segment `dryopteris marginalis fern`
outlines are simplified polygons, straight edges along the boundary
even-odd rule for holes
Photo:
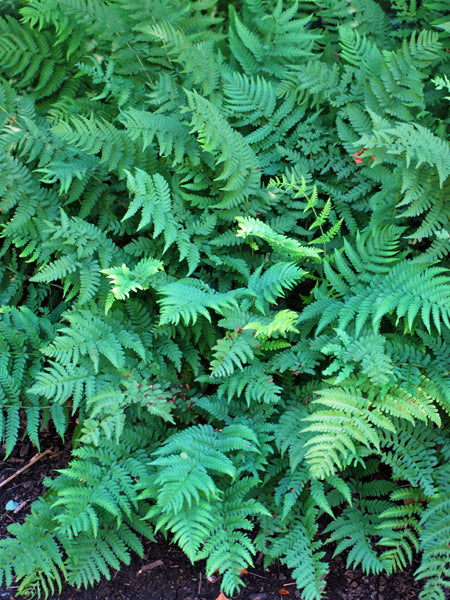
[[[0,544],[0,580],[18,582],[20,593],[53,594],[64,579],[77,586],[90,585],[142,550],[140,536],[152,538],[155,529],[170,532],[192,561],[205,558],[208,574],[218,569],[227,596],[241,587],[240,573],[260,550],[267,564],[278,558],[290,568],[304,599],[321,600],[326,582],[325,542],[369,573],[409,569],[414,552],[422,553],[416,577],[425,580],[421,600],[442,600],[449,585],[448,464],[450,459],[449,280],[448,21],[445,2],[392,2],[390,6],[371,0],[348,2],[245,0],[228,8],[221,2],[102,2],[98,0],[27,0],[3,2],[0,8],[0,435],[6,456],[12,453],[23,432],[38,447],[41,429],[52,423],[63,439],[77,419],[71,461],[49,485],[48,493],[34,504],[24,525],[14,525]],[[318,533],[326,514],[328,540]]]

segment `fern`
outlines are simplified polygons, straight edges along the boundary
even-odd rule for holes
[[[282,256],[296,258],[298,259],[303,258],[307,259],[318,258],[319,254],[317,250],[311,248],[303,247],[296,240],[275,232],[270,226],[256,219],[249,217],[237,217],[240,227],[238,235],[244,239],[251,235],[259,237],[265,241],[276,251],[278,250]]]
[[[375,157],[383,160],[383,155],[393,155],[405,159],[407,169],[414,159],[416,169],[424,163],[436,168],[439,176],[439,181],[441,188],[450,173],[450,151],[449,144],[432,133],[426,128],[418,124],[402,123],[397,127],[385,128],[376,125],[378,120],[376,115],[371,115],[376,127],[373,137],[363,137],[358,141],[358,145],[365,146],[367,150],[381,149],[381,154]]]
[[[305,457],[314,476],[320,479],[333,474],[337,467],[342,467],[352,461],[353,457],[358,455],[358,448],[360,444],[372,450],[379,450],[380,444],[378,429],[395,432],[395,427],[390,419],[377,410],[372,411],[368,408],[373,402],[358,395],[350,388],[340,388],[320,391],[320,399],[316,401],[332,410],[319,410],[304,420],[315,422],[306,427],[304,431],[317,433],[306,443],[310,447]]]
[[[63,364],[70,364],[77,365],[83,356],[88,356],[92,362],[96,373],[98,372],[100,357],[101,355],[117,368],[123,367],[125,363],[125,357],[124,348],[130,348],[143,358],[145,354],[145,349],[137,334],[133,332],[122,331],[118,337],[113,333],[116,322],[110,319],[106,320],[86,310],[80,309],[67,314],[66,318],[72,327],[66,327],[59,330],[61,334],[53,342],[43,349],[45,356],[54,357]]]
[[[370,537],[376,534],[376,518],[381,511],[386,508],[386,503],[379,500],[365,499],[361,501],[361,508],[351,507],[347,507],[336,521],[328,528],[328,532],[331,532],[331,539],[337,543],[335,554],[341,552],[345,549],[350,548],[347,558],[347,565],[355,566],[360,564],[364,572],[380,573],[383,569],[383,565],[372,545]]]
[[[315,521],[317,512],[309,502],[303,514],[296,519],[292,524],[291,530],[280,540],[271,545],[269,552],[271,557],[281,557],[281,561],[289,567],[293,569],[292,573],[296,580],[297,585],[301,589],[305,599],[312,600],[320,599],[325,589],[324,579],[327,573],[326,564],[321,560],[325,555],[324,551],[320,550],[322,545],[319,540],[311,541],[317,533],[317,528]]]
[[[448,495],[445,490],[448,486],[448,465],[442,465],[436,474],[436,479],[439,487],[437,492],[424,512],[421,519],[423,530],[420,538],[420,542],[423,553],[422,562],[416,573],[416,577],[421,579],[427,577],[428,579],[420,596],[423,599],[444,597],[444,590],[449,587],[449,552],[445,540],[449,525],[449,514]]]
[[[161,302],[162,309],[161,314],[161,323],[172,323],[177,324],[182,317],[186,325],[191,322],[195,323],[199,314],[210,320],[210,315],[207,309],[212,308],[220,312],[222,309],[236,306],[237,300],[235,297],[237,293],[217,293],[201,282],[193,279],[187,279],[176,282],[163,285],[158,290],[164,297]]]
[[[189,157],[193,164],[199,163],[199,150],[196,143],[189,135],[189,131],[186,125],[180,118],[169,115],[141,111],[131,108],[120,115],[120,120],[124,125],[130,138],[134,141],[141,140],[143,149],[151,146],[154,139],[156,138],[159,148],[159,154],[164,157],[169,157],[173,155],[173,166],[181,162],[185,157]]]
[[[409,569],[415,552],[421,562],[415,577],[425,581],[421,598],[442,600],[449,582],[448,538],[449,388],[449,222],[448,79],[448,20],[445,2],[433,2],[354,0],[299,2],[243,0],[228,7],[220,1],[153,2],[82,0],[6,0],[0,10],[0,438],[8,457],[25,434],[38,449],[43,429],[50,423],[65,442],[73,430],[71,459],[32,508],[27,519],[0,542],[0,578],[10,586],[16,580],[20,593],[41,596],[56,594],[64,580],[77,587],[92,585],[128,561],[157,530],[173,536],[192,562],[205,558],[208,574],[218,569],[224,594],[230,596],[242,587],[241,573],[261,551],[267,564],[278,558],[291,569],[303,599],[324,597],[328,565],[325,543],[369,574]]]
[[[48,340],[53,332],[52,323],[45,317],[38,318],[26,305],[20,308],[5,306],[0,309],[0,342],[2,350],[2,358],[0,362],[0,435],[5,444],[6,457],[12,452],[18,440],[20,425],[20,409],[24,410],[27,418],[26,432],[33,443],[39,446],[39,423],[42,407],[36,395],[29,388],[31,381],[30,374],[39,370],[42,365],[42,357],[38,352],[43,342]]]
[[[344,297],[344,301],[324,297],[307,307],[300,320],[307,320],[321,314],[318,326],[318,332],[332,322],[339,312],[338,324],[340,329],[344,329],[348,323],[354,319],[358,335],[371,315],[372,326],[377,332],[382,318],[391,311],[396,310],[398,318],[407,317],[406,329],[411,330],[416,316],[420,314],[421,319],[428,331],[431,326],[431,317],[437,330],[441,331],[441,318],[448,328],[449,322],[444,300],[448,292],[448,279],[442,267],[421,267],[412,261],[404,260],[392,266],[400,257],[389,256],[395,252],[381,249],[381,255],[370,259],[374,264],[365,265],[362,258],[369,256],[360,237],[357,243],[358,247],[357,251],[348,244],[344,246],[348,261],[336,251],[334,258],[340,277],[330,268],[329,263],[325,263],[325,271],[335,292]],[[371,286],[362,288],[361,283],[365,278],[366,269],[376,273],[371,279]],[[380,252],[383,237],[379,237],[372,246],[374,252]],[[351,285],[355,293],[349,295]]]
[[[379,526],[379,530],[382,537],[379,541],[379,545],[387,548],[380,556],[380,560],[385,563],[388,573],[402,569],[412,562],[413,552],[419,550],[418,536],[420,532],[419,518],[423,511],[421,504],[421,489],[408,488],[395,490],[390,497],[391,501],[403,502],[403,504],[396,504],[379,515],[381,522]]]
[[[105,309],[107,311],[113,303],[115,298],[122,300],[129,296],[130,291],[136,292],[138,289],[143,290],[148,289],[151,276],[158,272],[162,267],[162,263],[150,258],[139,261],[132,272],[124,263],[121,267],[115,267],[108,269],[104,269],[101,271],[109,277],[114,285],[107,299]]]
[[[53,533],[57,526],[49,500],[39,499],[33,505],[33,513],[28,516],[24,525],[14,524],[10,533],[15,536],[1,541],[0,546],[2,553],[1,567],[2,578],[8,586],[12,584],[14,574],[17,579],[23,581],[19,589],[47,596],[56,590],[61,591],[61,574],[66,575],[65,566],[61,551]],[[23,556],[29,556],[28,562],[24,562]]]
[[[0,48],[0,63],[6,76],[11,77],[19,77],[19,87],[24,88],[33,85],[33,97],[42,98],[51,95],[61,86],[68,73],[68,67],[64,62],[64,57],[60,47],[53,45],[48,31],[38,35],[36,31],[21,28],[20,23],[11,17],[1,18],[0,25],[2,41]]]
[[[191,126],[191,131],[198,132],[198,138],[203,150],[212,154],[214,158],[216,166],[223,164],[223,169],[215,176],[215,181],[227,181],[221,189],[224,193],[223,198],[215,205],[219,208],[226,208],[240,204],[247,194],[254,194],[258,191],[260,178],[259,167],[256,157],[241,135],[233,130],[210,102],[196,93],[187,92],[188,106],[192,113]]]

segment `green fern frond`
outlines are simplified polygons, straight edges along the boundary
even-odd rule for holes
[[[145,290],[149,287],[151,277],[163,268],[162,262],[151,258],[143,259],[137,263],[133,270],[132,270],[124,264],[120,267],[114,267],[107,269],[103,269],[101,272],[107,275],[114,287],[112,288],[111,293],[115,299],[123,300],[129,296],[130,291]],[[105,310],[108,311],[113,302],[112,298],[106,305]]]
[[[88,396],[96,387],[95,379],[86,367],[81,364],[75,367],[71,364],[63,365],[57,362],[53,362],[48,366],[44,370],[37,374],[35,382],[29,391],[33,393],[44,397],[56,404],[62,404],[72,399],[73,407],[73,411],[77,410],[87,394]]]
[[[136,196],[128,208],[123,220],[128,219],[135,214],[138,210],[142,209],[142,214],[138,229],[139,230],[153,221],[155,226],[155,237],[161,233],[164,228],[165,222],[165,215],[169,215],[171,208],[171,196],[169,187],[165,179],[159,173],[151,176],[141,170],[137,170],[134,176],[129,172],[127,172],[127,183],[129,191]]]
[[[428,267],[424,265],[417,265],[411,260],[400,260],[401,256],[396,255],[393,249],[381,250],[380,255],[367,264],[366,259],[368,255],[363,243],[357,243],[357,251],[346,243],[345,250],[348,260],[335,251],[335,262],[340,274],[340,280],[326,262],[324,267],[329,281],[339,295],[343,296],[343,301],[335,299],[328,301],[327,311],[321,310],[317,301],[308,306],[300,316],[300,322],[308,320],[317,314],[322,313],[318,327],[318,332],[337,319],[340,330],[345,328],[354,320],[357,334],[361,331],[369,317],[376,332],[383,316],[395,310],[398,318],[405,317],[407,329],[411,330],[415,319],[420,318],[429,332],[431,327],[431,319],[437,330],[441,332],[441,323],[450,324],[447,306],[450,289],[446,270],[441,267]],[[371,278],[370,289],[361,283],[367,278],[366,269],[375,273]],[[381,248],[379,241],[373,246]]]
[[[236,124],[241,126],[249,124],[256,119],[262,117],[270,118],[275,109],[276,103],[276,91],[271,83],[260,77],[255,79],[246,77],[245,75],[236,72],[229,75],[225,75],[223,89],[226,100],[226,105],[232,115],[238,114],[239,118]]]
[[[195,323],[200,314],[210,321],[211,319],[208,309],[212,309],[220,313],[227,308],[236,307],[239,293],[235,292],[219,293],[200,281],[188,278],[172,283],[165,284],[159,287],[158,291],[163,297],[160,303],[162,308],[161,313],[161,324],[170,323],[178,324],[182,318],[184,324]]]
[[[222,379],[228,377],[234,373],[236,369],[242,370],[244,365],[252,362],[260,344],[259,344],[257,338],[247,331],[237,332],[234,334],[228,333],[225,337],[217,341],[216,345],[212,348],[211,373],[212,377]]]
[[[250,217],[236,217],[240,227],[237,235],[245,239],[250,236],[259,237],[268,243],[274,251],[280,254],[284,258],[307,259],[319,259],[320,255],[320,250],[304,247],[296,240],[278,233],[265,223],[257,219]]]
[[[291,290],[307,272],[299,268],[293,262],[279,262],[263,271],[263,264],[250,276],[247,286],[246,295],[254,299],[255,307],[264,314],[265,310],[264,302],[275,303],[276,299],[284,294],[284,290]]]
[[[282,455],[288,451],[290,468],[294,472],[304,462],[308,449],[306,443],[312,438],[313,434],[304,431],[304,419],[310,414],[305,406],[297,406],[283,413],[274,429],[275,441]],[[305,399],[305,404],[310,401],[308,395]]]
[[[219,79],[219,68],[212,40],[208,42],[202,41],[196,41],[193,35],[191,40],[183,31],[164,21],[160,20],[153,25],[139,25],[134,28],[143,34],[140,38],[159,42],[163,45],[169,59],[181,64],[189,77],[185,83],[187,89],[198,85],[204,95],[209,95],[216,89]]]
[[[14,576],[19,583],[19,593],[31,593],[46,596],[55,593],[56,590],[61,591],[62,580],[61,575],[65,576],[66,571],[63,556],[56,539],[55,532],[57,525],[51,506],[51,497],[45,500],[41,498],[33,504],[33,511],[26,519],[24,525],[14,524],[8,529],[11,536],[0,541],[1,554],[0,567],[1,580],[5,581],[6,585],[12,585]],[[28,559],[24,560],[25,555]]]
[[[354,145],[363,146],[373,153],[380,149],[383,154],[392,155],[403,159],[406,163],[406,168],[410,166],[411,161],[415,161],[415,169],[425,164],[436,168],[439,176],[439,182],[441,187],[450,173],[450,146],[447,141],[438,137],[425,127],[416,123],[400,123],[395,127],[376,127],[370,135],[364,136]],[[372,114],[372,120],[376,124],[378,120],[378,115]]]
[[[450,555],[447,542],[450,529],[450,525],[449,478],[449,467],[447,463],[438,469],[436,474],[437,492],[431,499],[430,503],[423,513],[420,522],[423,528],[420,538],[420,546],[423,552],[421,564],[415,574],[417,579],[427,579],[423,590],[420,595],[421,600],[438,599],[445,597],[445,590],[450,587]]]
[[[403,425],[400,432],[397,426],[397,433],[384,432],[382,445],[385,449],[381,457],[381,461],[389,465],[392,469],[394,479],[409,481],[412,486],[421,488],[427,497],[433,496],[435,492],[433,477],[434,470],[438,463],[435,450],[435,437],[432,432],[421,424],[416,424],[415,427]]]
[[[326,553],[321,549],[323,545],[321,541],[315,538],[318,530],[316,521],[317,511],[308,503],[305,510],[305,514],[299,516],[292,522],[290,530],[285,535],[274,540],[269,548],[270,557],[278,558],[291,569],[297,585],[302,591],[305,600],[320,600],[323,596],[326,587],[325,578],[328,571],[327,566],[322,560]]]
[[[382,414],[379,409],[371,410],[373,400],[370,393],[366,399],[357,388],[347,387],[336,387],[322,390],[315,392],[321,397],[313,403],[326,405],[326,410],[318,409],[304,419],[305,423],[313,422],[303,429],[307,433],[315,433],[305,444],[308,448],[305,458],[309,466],[311,474],[318,479],[322,479],[334,474],[337,468],[342,469],[353,456],[358,454],[358,448],[360,444],[372,450],[380,451],[380,434],[383,430],[395,432],[395,427],[391,419]]]
[[[364,573],[381,573],[385,568],[375,549],[371,538],[378,533],[377,527],[379,515],[388,508],[388,503],[384,501],[370,498],[361,498],[360,507],[346,507],[338,518],[327,527],[326,531],[331,534],[329,540],[337,544],[334,556],[350,548],[347,558],[347,567],[360,565]]]
[[[63,54],[60,47],[54,45],[48,32],[42,32],[39,36],[35,31],[21,27],[20,23],[11,17],[1,18],[0,23],[1,40],[0,45],[0,64],[2,69],[10,78],[19,76],[18,83],[19,87],[25,88],[33,83],[34,95],[37,99],[52,95],[63,83],[68,74],[67,68],[64,64]]]
[[[155,466],[162,468],[156,477],[155,484],[159,489],[157,496],[157,503],[158,509],[166,513],[177,513],[182,507],[195,505],[205,498],[211,502],[222,497],[222,493],[214,481],[210,472],[215,473],[223,473],[233,480],[236,476],[236,469],[231,458],[225,454],[238,449],[248,451],[248,447],[254,444],[257,452],[258,441],[253,432],[247,427],[236,425],[227,426],[220,431],[215,431],[210,425],[204,425],[189,428],[170,437],[165,445],[156,452],[157,458],[151,463]]]
[[[196,561],[202,545],[208,538],[215,527],[215,515],[210,502],[202,499],[193,505],[184,505],[179,511],[162,514],[158,519],[155,530],[157,531],[162,528],[170,530],[174,535],[173,539],[181,548],[192,562]]]
[[[269,338],[276,334],[283,335],[289,332],[298,333],[299,331],[294,326],[298,319],[298,315],[296,312],[288,310],[283,310],[276,313],[273,318],[268,318],[261,322],[261,320],[257,321],[253,321],[247,324],[243,329],[253,329],[255,332],[255,336],[261,338],[266,342],[268,337]]]
[[[140,142],[144,151],[147,147],[152,147],[153,141],[156,138],[159,148],[159,154],[164,157],[169,157],[173,156],[173,166],[181,162],[185,157],[189,157],[193,164],[198,164],[199,160],[199,150],[198,145],[189,133],[188,125],[175,116],[148,112],[131,108],[122,113],[119,118],[121,122],[125,127],[127,133],[134,142]]]
[[[98,373],[100,357],[104,357],[117,368],[123,367],[125,363],[125,348],[131,348],[141,358],[145,359],[145,349],[139,337],[136,333],[128,331],[122,329],[118,335],[115,329],[116,321],[100,317],[87,310],[79,309],[66,313],[65,318],[69,321],[70,327],[64,327],[59,330],[60,334],[53,342],[43,349],[43,353],[47,356],[55,358],[59,363],[77,365],[82,356],[89,356],[96,372]]]
[[[415,488],[407,488],[394,491],[390,496],[390,500],[396,503],[378,516],[381,522],[378,528],[382,536],[378,543],[379,546],[386,548],[380,556],[380,560],[384,563],[388,574],[404,569],[412,563],[413,553],[419,551],[419,544],[418,537],[421,531],[419,520],[423,510],[421,494],[422,490]]]
[[[274,382],[272,376],[266,370],[265,363],[259,362],[253,362],[251,365],[243,366],[241,370],[236,370],[225,378],[216,376],[220,383],[217,392],[220,398],[225,395],[230,403],[232,399],[240,397],[244,394],[248,407],[253,406],[255,402],[263,402],[267,404],[271,404],[278,403],[280,399],[281,387]]]
[[[222,197],[216,205],[217,208],[227,208],[241,204],[244,198],[259,191],[260,183],[260,169],[257,158],[242,136],[231,127],[226,120],[217,110],[213,104],[195,92],[186,91],[189,108],[192,114],[191,123],[191,132],[197,132],[199,141],[203,150],[213,155],[217,167],[223,164],[223,169],[215,176],[215,181],[226,182],[221,189]]]
[[[72,116],[69,121],[58,121],[51,129],[52,133],[60,139],[65,141],[68,145],[88,155],[99,155],[99,162],[107,164],[110,170],[115,169],[121,170],[130,168],[136,153],[135,146],[125,134],[106,121],[93,117],[89,118],[82,116],[76,117]],[[45,171],[48,172],[49,166]]]
[[[259,502],[251,498],[246,497],[253,488],[257,486],[258,479],[250,477],[243,477],[231,483],[223,493],[223,498],[221,502],[214,505],[213,510],[215,514],[215,526],[209,537],[204,544],[197,558],[207,558],[206,571],[209,576],[217,570],[223,575],[222,585],[226,593],[231,595],[243,585],[240,576],[242,569],[253,564],[252,557],[255,553],[255,546],[246,532],[253,529],[252,518],[263,516],[270,516],[269,511]]]

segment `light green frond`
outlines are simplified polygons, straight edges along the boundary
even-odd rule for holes
[[[212,309],[220,313],[224,309],[237,306],[237,300],[239,296],[238,292],[219,293],[197,280],[191,279],[185,279],[177,282],[166,284],[159,287],[158,291],[164,297],[160,302],[162,308],[161,313],[161,324],[170,323],[178,324],[181,318],[185,324],[195,323],[199,315],[203,315],[206,319],[211,320],[208,309]]]

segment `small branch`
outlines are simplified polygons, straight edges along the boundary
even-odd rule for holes
[[[248,571],[248,575],[251,575],[265,580],[269,580],[269,578],[262,576],[256,573],[254,573],[250,571]]]
[[[13,512],[15,514],[17,514],[23,508],[27,505],[27,501],[25,500],[26,501],[22,501]]]
[[[25,466],[18,470],[12,475],[6,479],[1,482],[0,483],[0,488],[4,486],[11,481],[16,477],[30,468],[30,467],[44,456],[50,453],[50,449],[48,449],[42,453],[39,453],[32,457],[28,463]]]
[[[140,570],[138,571],[138,575],[146,571],[151,570],[160,566],[163,566],[164,564],[162,560],[159,559],[153,562],[142,566]]]

